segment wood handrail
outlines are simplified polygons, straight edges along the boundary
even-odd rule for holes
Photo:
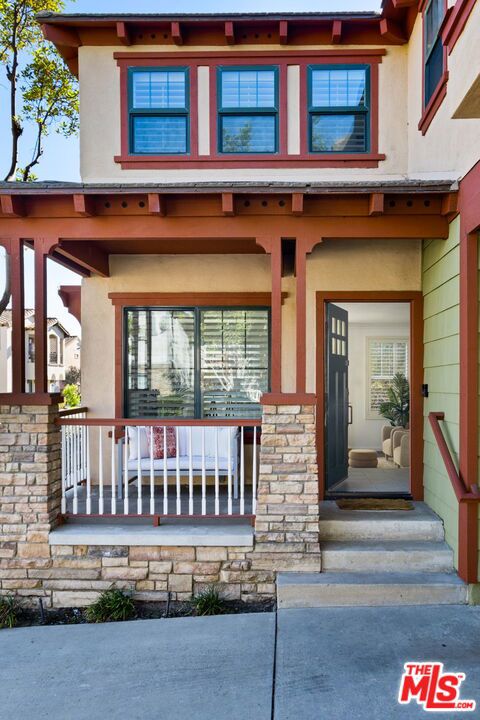
[[[137,426],[144,427],[144,426],[165,427],[171,426],[178,427],[224,427],[228,426],[239,427],[261,427],[261,419],[234,419],[230,418],[218,419],[185,419],[181,418],[169,419],[149,419],[115,418],[86,418],[75,420],[69,418],[57,417],[56,424],[63,426],[84,426],[115,427]]]
[[[72,415],[89,412],[88,411],[88,407],[84,406],[77,406],[75,407],[69,408],[65,408],[59,411],[59,417],[63,418]]]
[[[445,418],[444,412],[430,412],[428,418],[441,455],[458,502],[464,502],[469,501],[480,502],[480,492],[477,483],[472,483],[469,489],[465,484],[458,471],[455,465],[440,424]]]

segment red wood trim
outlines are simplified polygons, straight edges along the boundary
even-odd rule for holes
[[[0,195],[0,202],[1,210],[2,214],[8,217],[22,217],[26,215],[26,213],[23,201],[21,197],[9,195]]]
[[[287,75],[287,64],[282,64],[279,69],[279,111],[278,115],[279,129],[279,155],[283,158],[288,157],[288,98]]]
[[[410,374],[411,380],[410,419],[411,437],[410,460],[410,492],[415,500],[423,500],[423,399],[421,395],[421,387],[423,380],[423,297],[421,291],[318,291],[316,295],[316,367],[317,403],[317,452],[319,476],[319,499],[325,498],[325,430],[324,425],[325,403],[325,324],[326,320],[325,305],[328,302],[410,302]]]
[[[148,193],[148,212],[153,215],[156,215],[164,217],[167,213],[166,202],[166,198],[158,193]]]
[[[115,305],[114,324],[114,384],[115,390],[114,394],[115,398],[115,417],[120,418],[123,414],[123,362],[123,307],[119,304]]]
[[[378,153],[365,153],[361,154],[336,156],[328,155],[311,155],[302,157],[302,155],[267,156],[261,155],[254,158],[247,158],[243,155],[220,155],[213,153],[208,156],[202,156],[192,159],[169,156],[144,156],[126,155],[114,156],[114,162],[121,165],[122,169],[128,170],[134,169],[219,169],[234,166],[238,168],[247,168],[254,167],[265,168],[278,167],[282,168],[303,167],[356,168],[377,168],[380,162],[386,159],[386,155]],[[212,123],[210,148],[215,148],[217,143],[216,136],[212,137],[214,128],[216,124],[216,120]],[[212,139],[215,143],[212,147]]]
[[[79,407],[68,408],[60,410],[58,414],[60,418],[63,418],[88,412],[89,408],[85,406],[77,406]]]
[[[235,214],[234,201],[234,197],[233,193],[222,193],[222,213],[227,216],[234,216]]]
[[[89,271],[102,277],[109,277],[109,255],[98,245],[92,242],[86,241],[80,244],[67,240],[61,240],[56,251],[56,256],[60,255],[72,260],[76,263]]]
[[[256,241],[266,252],[270,254],[271,262],[271,368],[271,393],[281,393],[282,389],[281,383],[282,343],[282,300],[283,296],[281,288],[282,280],[282,240],[280,236],[278,237],[258,237]]]
[[[288,21],[284,20],[280,20],[282,21],[279,21],[279,41],[280,45],[284,45],[288,44]]]
[[[369,200],[369,208],[368,212],[369,216],[374,216],[383,214],[384,210],[384,193],[371,193]]]
[[[226,21],[224,27],[225,37],[227,44],[232,45],[236,44],[235,43],[234,23],[231,21]]]
[[[166,307],[173,306],[224,306],[228,307],[255,306],[271,306],[271,293],[265,292],[249,292],[237,293],[233,292],[191,293],[160,293],[152,292],[140,293],[136,292],[130,293],[112,292],[108,296],[114,306],[140,306],[157,305]],[[282,301],[289,293],[282,293]]]
[[[296,394],[306,394],[306,341],[307,337],[306,314],[306,257],[316,243],[309,238],[297,238],[295,251],[296,289]],[[318,238],[317,242],[321,242],[321,238]]]
[[[342,21],[337,19],[338,20],[333,20],[332,27],[332,44],[338,44],[341,42],[342,34]]]
[[[457,0],[451,11],[442,31],[442,41],[447,50],[448,55],[450,55],[463,31],[477,0]]]
[[[57,241],[43,238],[35,238],[34,243],[35,313],[35,327],[34,331],[35,345],[35,389],[36,393],[44,394],[48,392],[47,361],[47,312],[46,257],[53,248]]]
[[[412,7],[417,4],[418,0],[392,0],[392,4],[395,9],[400,8]]]
[[[67,28],[44,23],[42,23],[41,28],[45,39],[55,44],[63,47],[78,48],[83,46],[77,31],[72,28]]]
[[[292,193],[292,205],[291,210],[293,215],[302,215],[304,211],[304,193]]]
[[[398,24],[391,20],[387,18],[382,18],[380,21],[380,34],[384,40],[394,44],[404,44],[408,41],[402,29]]]
[[[120,62],[124,61],[131,65],[142,65],[145,61],[152,62],[156,60],[168,61],[161,64],[178,64],[178,60],[197,59],[203,64],[209,59],[218,59],[222,61],[218,64],[238,64],[238,58],[245,60],[245,64],[256,64],[264,58],[272,62],[274,58],[280,61],[286,61],[290,64],[309,59],[314,62],[319,58],[327,58],[329,63],[334,58],[339,58],[339,62],[343,62],[347,58],[353,62],[381,62],[388,51],[384,48],[367,48],[351,49],[337,48],[339,49],[281,51],[275,50],[257,50],[247,51],[237,50],[229,52],[226,57],[225,51],[196,51],[162,52],[149,51],[129,52],[113,52],[113,58]]]
[[[73,316],[81,323],[81,285],[61,285],[58,290],[58,294],[64,305]]]
[[[447,217],[450,223],[459,213],[459,192],[451,192],[443,196],[442,201],[441,210],[441,214]]]
[[[167,418],[155,419],[148,419],[126,418],[119,417],[111,418],[88,418],[76,419],[64,418],[59,416],[55,421],[59,426],[102,426],[113,427],[136,426],[145,427],[143,426],[167,427],[171,426],[180,427],[220,427],[224,426],[235,427],[261,427],[261,420],[257,418],[253,419],[228,418],[202,419]]]
[[[198,158],[198,79],[198,68],[191,68],[189,74],[190,102],[190,158]]]
[[[183,45],[183,39],[180,22],[175,21],[171,23],[171,36],[174,43],[179,46]]]
[[[370,67],[371,103],[370,116],[370,154],[373,156],[378,155],[379,139],[379,69],[377,64],[371,64]],[[385,155],[383,155],[383,159],[385,159]]]
[[[74,211],[83,217],[90,217],[95,215],[95,211],[94,198],[92,195],[87,195],[83,193],[73,194],[73,201]]]
[[[418,129],[421,131],[422,135],[425,135],[431,123],[442,103],[447,93],[447,85],[449,73],[446,70],[443,74],[441,79],[427,106],[424,111],[418,125]]]
[[[119,40],[122,44],[129,47],[132,43],[130,32],[130,28],[128,27],[127,23],[123,22],[116,22],[116,33]]]
[[[25,393],[25,320],[24,297],[24,252],[23,241],[19,238],[12,238],[10,245],[10,260],[12,307],[12,393]]]
[[[316,401],[316,395],[312,393],[264,393],[260,399],[261,405],[315,405]]]
[[[41,392],[28,393],[24,392],[20,393],[10,393],[0,393],[0,405],[39,406],[46,406],[58,404],[64,401],[61,393],[39,393]]]

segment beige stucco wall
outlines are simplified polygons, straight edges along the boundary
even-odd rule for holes
[[[87,182],[180,181],[234,179],[320,180],[324,178],[374,178],[380,176],[401,176],[407,172],[407,87],[407,47],[388,47],[379,68],[379,152],[386,153],[387,159],[376,169],[353,168],[341,170],[329,168],[279,169],[248,169],[209,170],[204,168],[192,170],[123,170],[112,158],[120,153],[120,88],[119,69],[112,55],[119,47],[92,47],[79,47],[81,176]],[[298,152],[298,135],[299,92],[295,85],[295,70],[289,70],[289,105],[287,113],[290,121],[288,148],[293,155]],[[201,108],[202,154],[208,146],[208,140],[205,136],[207,106],[204,92],[200,96]],[[155,50],[151,46],[135,45],[121,50],[132,53]],[[189,51],[218,51],[218,47],[188,47]],[[245,50],[271,50],[275,47],[241,46]],[[207,87],[203,68],[201,79],[202,87]],[[183,52],[175,46],[167,49],[173,53]],[[229,47],[221,48],[227,53],[233,50]],[[316,49],[302,46],[301,50]],[[278,46],[278,50],[285,51],[285,47]],[[295,46],[288,46],[294,54]],[[232,46],[236,52],[239,46]]]
[[[408,54],[408,161],[409,173],[414,176],[433,177],[437,175],[461,178],[480,159],[480,119],[452,119],[453,114],[480,71],[479,33],[480,23],[480,3],[476,3],[463,32],[448,59],[448,68],[449,76],[446,96],[425,135],[418,130],[418,125],[422,112],[422,22],[419,14],[410,40]]]
[[[108,292],[270,292],[270,259],[263,255],[225,255],[205,256],[167,255],[163,256],[149,255],[145,256],[112,256],[110,260],[111,277],[107,278],[89,278],[82,281],[82,398],[93,416],[114,416],[114,309],[108,297]],[[419,290],[421,286],[421,255],[420,242],[409,240],[396,241],[388,240],[363,241],[355,240],[326,241],[316,248],[309,258],[307,272],[308,311],[307,318],[307,363],[308,391],[315,391],[315,292],[322,289],[339,290]],[[283,289],[288,295],[283,304],[283,340],[282,347],[283,391],[290,392],[295,391],[295,284],[293,278],[283,278]]]

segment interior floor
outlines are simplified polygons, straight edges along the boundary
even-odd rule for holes
[[[377,468],[348,468],[348,477],[340,483],[332,490],[333,494],[354,493],[383,493],[407,495],[410,493],[409,468],[399,468],[387,460],[382,455],[379,459]]]

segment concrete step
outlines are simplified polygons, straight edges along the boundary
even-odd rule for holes
[[[321,542],[322,564],[322,571],[365,572],[420,572],[453,572],[453,553],[450,547],[444,542],[391,540],[392,541],[325,541]]]
[[[319,523],[320,541],[330,540],[335,541],[371,540],[384,541],[395,540],[440,542],[444,540],[444,531],[443,524],[439,517],[423,503],[415,503],[414,509],[410,511],[368,511],[340,510],[335,502],[323,502],[320,508],[320,519]]]
[[[368,573],[340,572],[302,573],[284,572],[277,575],[277,601],[279,609],[296,608],[349,606],[386,606],[411,605],[467,604],[467,585],[454,573],[404,573],[372,572]]]

